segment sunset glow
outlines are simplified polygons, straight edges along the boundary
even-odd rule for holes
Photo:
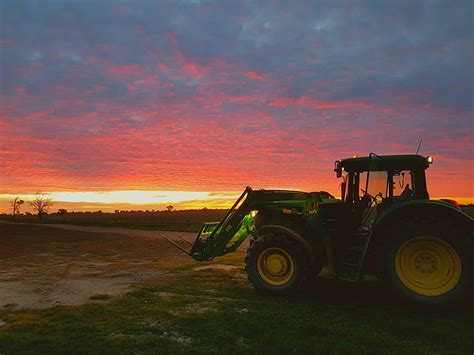
[[[275,3],[188,1],[156,3],[146,1],[124,2],[51,2],[43,3],[4,1],[1,5],[2,23],[0,30],[0,212],[8,212],[8,204],[16,195],[28,199],[38,191],[52,194],[56,207],[74,210],[161,209],[170,203],[178,208],[228,207],[244,188],[283,188],[310,191],[324,190],[338,196],[340,187],[332,169],[334,160],[357,155],[415,153],[419,140],[424,140],[419,154],[434,156],[434,162],[426,172],[431,198],[449,197],[465,204],[474,202],[473,92],[474,88],[472,9],[469,2],[455,7],[447,2],[360,3],[350,2],[285,2]]]
[[[154,191],[127,190],[123,191],[93,192],[53,192],[46,195],[55,201],[55,210],[59,208],[71,208],[76,211],[93,210],[101,210],[105,212],[115,211],[115,209],[136,210],[140,209],[145,210],[160,209],[164,209],[170,204],[179,209],[200,209],[204,207],[213,208],[228,208],[239,195],[234,193],[187,192],[185,191]],[[10,202],[18,195],[12,194],[5,194],[0,197],[0,208],[3,207],[0,211],[8,211]],[[26,201],[35,199],[35,194],[24,194],[19,197]],[[27,206],[24,210],[28,210]]]

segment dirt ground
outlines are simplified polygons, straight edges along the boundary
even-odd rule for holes
[[[46,226],[0,223],[0,308],[47,308],[58,305],[75,305],[87,302],[98,302],[128,292],[133,286],[151,279],[170,276],[176,267],[191,268],[204,267],[185,255],[160,237],[164,235],[172,240],[179,240],[178,234],[188,240],[194,240],[196,234],[186,233],[128,230],[121,228],[87,227],[66,225]]]
[[[136,237],[144,237],[157,239],[163,236],[173,240],[180,241],[179,235],[192,243],[196,237],[196,233],[165,231],[140,230],[117,227],[86,226],[66,224],[44,224],[43,226],[54,228],[65,229],[73,231],[89,232],[96,233],[105,233],[118,234]],[[11,225],[19,225],[16,223],[9,223],[11,222],[0,221],[0,224]],[[21,225],[38,226],[38,223],[21,223]]]

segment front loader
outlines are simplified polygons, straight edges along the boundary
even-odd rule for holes
[[[247,188],[220,222],[204,223],[189,253],[195,260],[203,261],[235,251],[247,237],[252,237],[245,261],[248,279],[257,290],[277,294],[295,291],[317,275],[325,265],[329,276],[348,281],[360,281],[367,275],[374,275],[395,293],[412,301],[437,304],[454,303],[472,293],[473,280],[473,219],[462,212],[454,200],[430,200],[426,185],[425,171],[432,162],[432,158],[418,155],[403,155],[381,156],[372,153],[366,157],[355,157],[335,162],[336,177],[341,178],[341,200],[325,192],[306,192],[279,190],[254,190]]]

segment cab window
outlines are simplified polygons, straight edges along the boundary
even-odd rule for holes
[[[388,176],[386,171],[371,171],[369,175],[369,180],[368,185],[366,188],[367,176],[367,172],[363,172],[359,173],[359,195],[360,199],[364,194],[363,190],[369,194],[374,197],[378,195],[382,197],[382,198],[386,198],[388,194],[388,190],[387,179]]]
[[[395,171],[391,173],[392,181],[392,196],[397,199],[410,199],[414,197],[413,178],[412,172],[409,170],[405,170],[403,171]]]

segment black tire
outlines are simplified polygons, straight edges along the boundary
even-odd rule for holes
[[[258,239],[252,241],[247,253],[245,260],[245,267],[250,283],[259,291],[275,294],[285,294],[292,293],[304,286],[309,272],[309,267],[308,253],[306,253],[300,243],[296,240],[282,231],[275,231],[273,232],[267,232]],[[290,278],[282,284],[275,284],[269,283],[261,269],[259,271],[259,258],[271,250],[284,250],[291,259],[293,266],[293,271]]]
[[[409,301],[421,304],[452,305],[461,302],[469,297],[472,291],[473,281],[473,245],[469,235],[472,231],[462,231],[437,223],[431,219],[419,220],[415,223],[401,223],[401,227],[392,234],[382,256],[384,268],[383,279],[384,284],[399,296]],[[429,248],[416,249],[416,246],[427,245],[432,242],[444,249],[454,251],[454,258],[460,262],[461,267],[448,268],[443,280],[439,283],[446,282],[448,286],[440,286],[437,291],[427,290],[429,283],[429,278],[442,275],[439,260],[436,252],[432,252]],[[404,256],[410,246],[414,247],[412,257]],[[403,268],[411,268],[414,272],[407,271],[409,278],[405,276]],[[457,273],[452,270],[458,270],[457,277],[453,276]],[[426,295],[429,292],[435,293],[431,295]]]

